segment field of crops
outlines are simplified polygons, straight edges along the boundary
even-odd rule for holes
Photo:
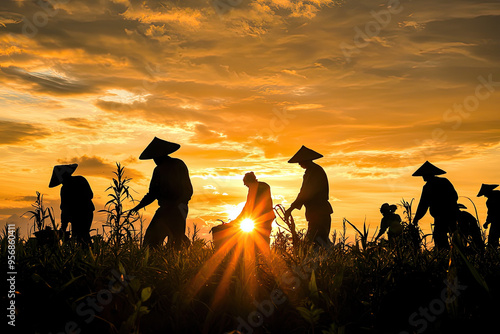
[[[303,243],[294,248],[281,236],[269,254],[253,257],[245,253],[216,257],[210,244],[194,237],[191,247],[179,251],[163,248],[151,251],[140,247],[135,240],[124,241],[118,249],[107,240],[95,239],[91,250],[70,244],[39,247],[33,242],[17,239],[16,328],[25,333],[179,333],[223,333],[238,329],[244,333],[389,333],[413,332],[440,333],[476,332],[496,323],[500,282],[500,257],[497,251],[489,251],[480,255],[455,246],[449,251],[439,253],[422,248],[404,247],[394,248],[379,244],[345,244],[340,237],[330,249],[318,249]],[[7,239],[2,238],[2,266],[6,267]]]
[[[335,232],[330,247],[319,248],[305,241],[300,230],[295,244],[286,232],[276,234],[270,251],[254,252],[250,241],[241,236],[230,252],[216,252],[211,242],[198,238],[196,228],[189,233],[191,245],[178,251],[165,247],[151,250],[140,245],[141,234],[131,228],[131,218],[121,212],[122,202],[127,200],[126,180],[117,173],[117,182],[109,189],[112,195],[107,207],[109,229],[107,234],[94,238],[91,248],[57,240],[41,247],[39,240],[11,237],[6,229],[0,241],[2,269],[8,267],[9,241],[15,245],[15,327],[8,327],[22,333],[226,333],[236,331],[244,333],[492,333],[491,327],[498,329],[500,286],[500,252],[490,249],[483,251],[468,248],[459,236],[453,236],[451,250],[438,252],[423,243],[420,229],[406,222],[403,236],[397,245],[370,242],[367,231],[359,226],[356,240],[346,241],[346,229],[353,229],[357,225],[344,220],[344,230]],[[12,298],[3,293],[4,306]],[[9,291],[9,282],[4,280],[4,291]]]

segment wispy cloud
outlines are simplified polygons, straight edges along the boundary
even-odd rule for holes
[[[1,67],[0,69],[5,75],[17,78],[20,81],[29,85],[39,92],[50,93],[54,95],[66,95],[86,93],[92,92],[93,88],[83,83],[76,80],[72,80],[61,75],[54,73],[33,72],[29,72],[21,68],[13,66]]]
[[[373,15],[387,9],[388,2],[311,0],[269,0],[245,1],[220,16],[208,1],[194,0],[171,2],[128,0],[54,2],[53,13],[44,24],[35,24],[34,15],[44,10],[37,1],[3,1],[0,17],[0,79],[3,88],[0,97],[0,146],[3,162],[0,171],[0,182],[18,178],[19,193],[8,190],[17,198],[33,193],[32,187],[46,187],[47,180],[38,183],[34,175],[58,162],[77,162],[81,173],[95,178],[96,187],[106,188],[116,160],[126,164],[139,192],[146,191],[153,164],[136,158],[154,136],[178,142],[183,146],[175,155],[187,162],[195,185],[192,214],[207,222],[245,197],[246,191],[240,179],[249,169],[269,180],[278,197],[292,201],[300,185],[303,170],[286,162],[303,144],[324,154],[320,163],[329,171],[337,215],[358,214],[349,201],[357,196],[369,200],[367,207],[378,207],[375,191],[398,199],[404,194],[394,191],[388,183],[410,184],[403,189],[419,195],[421,183],[414,183],[407,171],[427,159],[447,164],[458,172],[461,164],[479,172],[476,179],[497,177],[500,126],[498,112],[500,81],[499,3],[479,0],[458,0],[452,2],[400,1],[401,11],[386,17]],[[487,98],[481,99],[473,111],[453,109],[475,94],[479,76],[494,80]],[[360,45],[347,61],[340,45]],[[466,192],[473,181],[458,178]],[[35,35],[25,34],[29,23],[37,30]],[[22,164],[31,178],[15,169]],[[208,181],[225,180],[224,187]],[[213,194],[207,186],[216,186],[218,194]]]
[[[84,155],[84,156],[67,159],[62,159],[57,162],[63,164],[67,164],[78,163],[78,170],[75,174],[79,174],[87,176],[92,176],[104,178],[109,179],[113,177],[113,172],[116,171],[116,163],[110,162],[100,157],[96,156],[88,156]],[[130,178],[139,180],[144,178],[144,175],[140,172],[134,169],[126,168],[126,176]]]
[[[50,131],[43,126],[26,123],[7,121],[0,120],[0,145],[30,145],[34,140],[50,136]]]

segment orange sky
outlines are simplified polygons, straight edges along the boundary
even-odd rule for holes
[[[475,197],[482,183],[499,183],[500,147],[500,37],[500,3],[493,1],[396,1],[262,0],[222,1],[53,0],[49,2],[4,1],[0,10],[0,183],[0,221],[17,223],[24,231],[29,220],[19,216],[31,207],[36,190],[44,194],[47,206],[59,207],[59,188],[47,188],[53,164],[79,162],[76,174],[86,176],[94,191],[96,208],[103,209],[115,161],[125,164],[138,200],[146,193],[154,162],[137,160],[139,155],[154,136],[182,144],[181,149],[172,155],[186,161],[196,191],[190,204],[189,223],[197,222],[204,236],[217,218],[227,219],[228,210],[245,200],[247,189],[241,181],[245,172],[252,171],[271,186],[275,204],[293,202],[301,185],[303,169],[286,161],[304,144],[326,156],[318,161],[329,175],[331,202],[334,208],[333,229],[340,229],[343,216],[359,226],[366,220],[374,234],[381,217],[378,209],[383,202],[394,203],[415,198],[414,210],[424,181],[410,175],[427,159],[445,171],[460,195],[474,199],[482,223],[486,217],[485,199]],[[100,228],[105,217],[96,212],[94,228]],[[430,218],[421,221],[424,231],[429,231]],[[303,212],[293,212],[304,228]],[[145,212],[147,220],[155,210],[153,204]],[[471,208],[467,198],[459,201]]]

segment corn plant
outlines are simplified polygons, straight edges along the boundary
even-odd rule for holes
[[[416,250],[420,249],[421,244],[424,237],[426,237],[421,234],[423,234],[418,225],[414,224],[413,221],[412,205],[414,198],[409,202],[403,199],[401,201],[401,205],[404,209],[403,213],[405,216],[402,223],[403,227],[403,238],[402,242],[409,244]]]
[[[135,231],[134,223],[140,220],[142,227],[142,217],[135,215],[132,216],[124,212],[124,205],[134,201],[134,200],[130,192],[131,190],[129,184],[131,178],[126,177],[124,171],[125,168],[119,163],[116,164],[117,170],[112,173],[116,176],[112,180],[112,185],[105,190],[109,191],[108,196],[112,198],[105,204],[105,209],[99,211],[107,214],[107,219],[104,225],[105,228],[109,228],[109,233],[108,240],[113,247],[115,251],[119,251],[121,246],[128,242],[137,240],[141,236]]]
[[[50,226],[46,226],[46,220],[49,218],[53,229],[58,230],[56,225],[52,207],[44,207],[43,200],[43,195],[37,191],[36,194],[36,198],[35,202],[31,206],[35,209],[25,212],[23,215],[30,213],[32,215],[29,219],[33,220],[33,227],[34,231],[41,231],[47,228],[51,229]]]
[[[359,239],[356,239],[361,241],[362,249],[365,250],[367,249],[368,244],[369,230],[366,226],[366,222],[364,222],[363,227],[363,232],[362,232],[353,224],[348,220],[345,218],[343,218],[343,225],[345,226],[346,222],[347,223],[353,227],[359,235]]]

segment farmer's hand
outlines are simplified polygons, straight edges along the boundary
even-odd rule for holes
[[[66,231],[69,221],[68,214],[67,216],[66,212],[61,212],[61,225],[60,230],[64,232],[65,231]]]
[[[485,222],[483,225],[483,228],[486,229],[488,228],[489,222]]]
[[[135,206],[135,207],[129,210],[129,215],[132,214],[137,214],[138,212],[138,210],[140,210],[139,206]]]
[[[288,221],[290,217],[293,210],[293,208],[291,207],[285,211],[284,217],[286,221]]]

